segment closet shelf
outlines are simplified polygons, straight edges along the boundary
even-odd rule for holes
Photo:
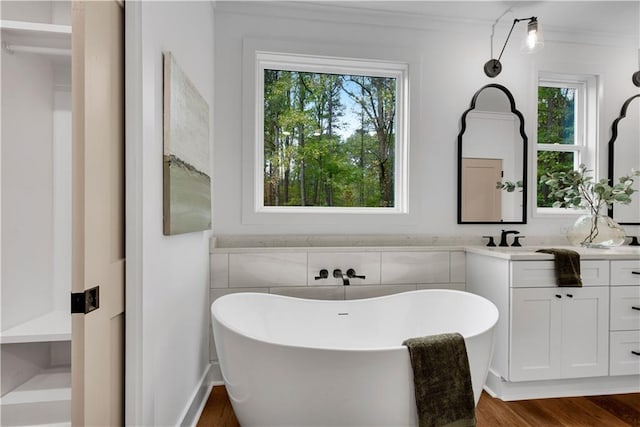
[[[43,35],[63,35],[70,36],[71,32],[71,26],[67,25],[62,25],[30,22],[10,20],[0,20],[0,27],[4,30],[11,30],[22,33],[27,34],[39,33]]]
[[[12,425],[70,426],[71,388],[71,371],[69,366],[55,368],[45,369],[24,383],[0,398],[3,424]]]
[[[60,310],[51,312],[39,317],[35,318],[2,332],[0,338],[0,343],[4,344],[15,343],[21,343],[51,341],[66,341],[71,339],[71,316],[69,312]]]
[[[47,54],[47,52],[37,52],[35,49],[39,48],[56,50],[67,49],[71,49],[71,26],[67,25],[62,25],[9,20],[0,20],[0,28],[2,32],[3,45],[11,52],[11,46],[15,45],[24,48],[30,48],[34,49],[31,53],[42,53]]]
[[[45,369],[24,383],[0,398],[3,406],[14,404],[19,404],[58,401],[71,400],[71,372],[69,366]]]

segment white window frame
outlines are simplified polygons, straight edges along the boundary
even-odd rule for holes
[[[301,214],[408,214],[408,104],[409,100],[408,89],[409,67],[407,63],[390,61],[297,54],[263,51],[255,51],[255,96],[254,175],[254,196],[253,201],[255,213]],[[350,75],[363,75],[375,77],[390,77],[396,79],[396,105],[394,167],[394,207],[321,207],[299,206],[264,206],[264,73],[265,69],[290,71]]]
[[[599,177],[598,145],[598,77],[594,75],[585,75],[566,73],[544,72],[540,71],[538,77],[535,94],[536,105],[535,110],[535,116],[536,141],[533,162],[534,166],[532,176],[535,191],[531,192],[537,216],[554,215],[573,215],[585,213],[585,210],[572,208],[537,207],[538,175],[537,159],[539,151],[574,152],[574,170],[583,162],[592,171],[595,180]],[[550,87],[567,87],[576,89],[574,105],[575,111],[574,145],[538,143],[537,132],[537,118],[538,90],[539,86]]]

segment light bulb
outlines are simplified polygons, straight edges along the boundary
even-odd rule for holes
[[[541,31],[540,31],[538,22],[536,18],[531,18],[527,26],[527,35],[522,46],[522,50],[528,53],[532,53],[542,48],[544,44]]]
[[[537,33],[536,31],[532,31],[528,33],[527,38],[526,44],[528,49],[532,49],[535,47],[537,40]]]

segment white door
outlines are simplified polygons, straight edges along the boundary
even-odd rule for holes
[[[496,188],[496,183],[502,180],[502,159],[468,158],[462,158],[462,221],[484,221],[499,222],[502,217],[502,190]]]
[[[573,378],[599,376],[608,375],[609,305],[609,289],[605,287],[585,287],[581,288],[563,288],[562,323],[562,366],[561,370],[563,378]]]
[[[124,84],[123,5],[114,0],[104,1],[84,1],[74,0],[72,4],[72,97],[73,146],[72,173],[73,180],[72,243],[72,293],[81,293],[90,288],[99,287],[99,308],[86,314],[72,314],[72,424],[76,426],[114,426],[123,425],[124,291]]]
[[[561,336],[562,297],[560,289],[548,288],[519,288],[512,289],[511,326],[511,336],[509,368],[509,381],[521,381],[551,379],[559,378],[561,374],[560,355],[562,343]]]

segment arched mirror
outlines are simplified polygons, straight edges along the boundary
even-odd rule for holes
[[[458,224],[474,224],[504,223],[521,224],[526,223],[527,184],[526,186],[527,166],[526,160],[528,139],[524,131],[524,118],[516,108],[513,96],[507,88],[498,84],[488,84],[476,92],[472,98],[470,108],[463,113],[461,120],[461,128],[458,138]],[[517,184],[509,190],[498,188],[499,182],[508,182]]]
[[[633,169],[640,169],[640,93],[629,98],[624,102],[619,116],[613,121],[611,138],[608,144],[608,178],[610,183],[616,183],[619,177],[629,173]],[[640,225],[640,203],[637,198],[637,194],[633,194],[631,203],[627,205],[617,204],[609,211],[609,215],[617,222],[624,225]]]

